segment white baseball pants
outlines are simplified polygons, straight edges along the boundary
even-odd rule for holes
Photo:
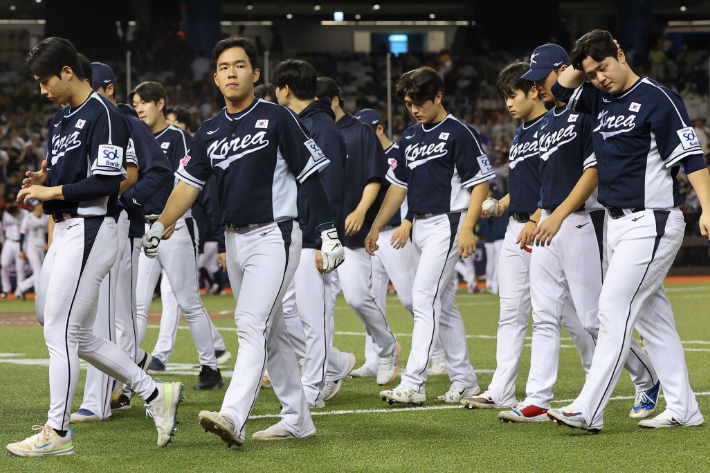
[[[529,321],[531,305],[530,288],[530,263],[532,251],[520,248],[516,240],[526,224],[517,222],[511,216],[501,250],[498,265],[500,309],[496,348],[496,369],[488,389],[491,399],[499,406],[511,406],[516,405],[515,386]],[[594,351],[594,342],[591,336],[583,327],[569,299],[561,314],[561,321],[578,349],[584,371],[588,373]]]
[[[450,303],[451,311],[444,312],[442,308],[447,298],[454,298],[451,280],[458,257],[457,237],[467,212],[458,213],[436,215],[426,218],[416,218],[413,224],[412,242],[419,256],[419,260],[412,288],[413,300],[414,324],[412,336],[412,348],[407,362],[406,373],[402,375],[400,384],[419,392],[425,392],[424,386],[427,378],[427,368],[436,339],[440,337],[446,357],[448,373],[452,384],[465,388],[476,386],[477,381],[470,362],[465,330],[462,320],[454,301]]]
[[[72,404],[80,375],[79,358],[84,359],[100,370],[128,385],[143,398],[149,397],[155,389],[155,382],[129,358],[117,345],[93,333],[94,320],[96,315],[101,283],[113,265],[118,255],[118,227],[115,219],[110,217],[71,218],[55,224],[52,243],[42,268],[36,302],[37,313],[44,319],[44,335],[50,357],[49,373],[50,391],[50,406],[47,424],[55,430],[68,430]]]
[[[203,253],[198,256],[198,268],[205,268],[211,276],[219,270],[218,257],[218,242],[214,241],[206,241],[204,245]]]
[[[297,437],[310,436],[315,430],[301,383],[299,369],[295,354],[290,344],[282,312],[282,299],[299,263],[302,234],[297,222],[288,220],[271,224],[243,233],[238,233],[228,229],[225,233],[226,254],[229,279],[237,303],[235,314],[239,346],[234,371],[239,376],[233,378],[229,385],[220,411],[229,415],[234,420],[240,438],[244,438],[246,424],[259,392],[264,369],[268,369],[274,390],[283,406],[280,414],[282,423]]]
[[[675,420],[682,424],[696,423],[703,419],[690,384],[682,343],[676,329],[671,305],[666,296],[663,282],[683,241],[685,224],[682,212],[676,208],[669,211],[651,210],[628,214],[618,219],[607,218],[607,254],[609,264],[599,301],[599,335],[591,369],[581,393],[575,401],[590,426],[598,428],[603,427],[603,413],[618,381],[624,360],[632,358],[629,352],[633,345],[632,330],[636,328],[658,373],[666,401],[666,410],[672,413]]]
[[[560,322],[569,298],[583,326],[595,340],[599,331],[598,310],[599,295],[602,285],[602,263],[597,236],[590,212],[575,212],[565,219],[550,246],[534,246],[530,264],[531,295],[533,310],[533,333],[530,371],[526,387],[526,403],[545,409],[550,409],[550,402],[554,397],[552,391],[558,375],[560,340]],[[657,377],[648,356],[634,340],[634,356],[624,360],[637,392],[649,389],[655,384]],[[551,214],[545,209],[541,217],[541,222]]]
[[[499,268],[498,264],[504,239],[491,242],[485,242],[484,246],[486,253],[486,286],[489,293],[498,294],[499,288],[499,281],[498,274]]]
[[[30,277],[26,277],[23,281],[18,282],[18,287],[21,292],[25,292],[34,286],[39,279],[39,276],[45,256],[44,246],[44,242],[39,243],[28,243],[26,240],[25,245],[25,254],[32,268],[32,274]],[[24,268],[24,261],[23,264],[23,270]]]
[[[164,269],[177,300],[184,313],[198,352],[199,364],[208,366],[213,369],[217,369],[211,325],[201,300],[198,288],[196,273],[196,265],[195,226],[192,217],[178,219],[173,235],[168,239],[161,242],[160,251],[157,257],[149,258],[142,251],[139,261],[139,271],[137,287],[138,334],[138,346],[142,345],[147,328],[148,314],[153,294],[160,272]]]
[[[10,270],[14,260],[17,278],[17,284],[21,284],[25,277],[25,260],[19,257],[20,248],[19,241],[17,241],[6,239],[2,246],[2,250],[0,254],[0,278],[2,285],[2,292],[7,293],[12,292],[12,289],[10,275]]]

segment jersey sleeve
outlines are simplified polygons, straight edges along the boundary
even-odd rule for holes
[[[135,146],[134,150],[136,155],[139,169],[139,180],[122,194],[125,198],[124,204],[128,207],[136,205],[142,205],[153,197],[157,189],[164,187],[171,187],[173,182],[173,173],[169,160],[147,126],[141,122],[136,122],[133,127],[132,139]]]
[[[557,82],[553,85],[551,90],[556,99],[567,104],[568,109],[577,111],[583,113],[592,113],[595,104],[600,98],[601,91],[595,87],[590,82],[585,81],[581,86],[575,89],[571,89],[564,87]]]
[[[461,178],[462,184],[467,189],[493,178],[494,176],[493,170],[488,157],[483,150],[475,131],[466,125],[459,122],[462,128],[457,135],[457,140],[455,146],[455,162],[456,168]]]
[[[585,172],[588,168],[597,166],[597,160],[593,146],[592,133],[592,121],[589,115],[581,114],[584,119],[582,148],[583,156],[583,169]]]
[[[363,166],[363,172],[364,182],[368,182],[372,179],[379,179],[380,181],[385,178],[387,171],[387,160],[384,154],[384,150],[373,129],[366,125],[362,125],[362,138]]]
[[[314,139],[312,139],[299,119],[292,111],[285,109],[287,114],[283,116],[279,137],[279,150],[286,161],[291,172],[301,184],[312,174],[319,171],[327,166],[330,162],[316,143]]]
[[[108,111],[99,115],[89,131],[88,141],[90,153],[91,173],[96,175],[119,176],[126,177],[125,165],[126,161],[126,150],[131,130],[130,125],[125,118],[117,114],[113,114]]]
[[[406,158],[404,150],[406,146],[400,146],[394,153],[393,159],[386,174],[386,179],[392,184],[404,189],[408,189],[407,178]]]
[[[132,138],[129,138],[128,143],[126,150],[126,165],[131,164],[135,165],[136,167],[140,169],[138,159],[136,153],[135,144]]]
[[[205,154],[202,144],[202,128],[200,128],[196,134],[188,151],[180,161],[180,165],[175,173],[176,178],[188,184],[201,190],[203,189],[206,181],[212,174],[212,170],[209,159]]]
[[[655,138],[659,153],[666,167],[670,168],[680,163],[683,159],[695,154],[702,156],[703,154],[700,144],[694,129],[691,124],[686,108],[679,96],[673,92],[664,90],[659,88],[659,92],[655,108],[649,116],[650,126]]]

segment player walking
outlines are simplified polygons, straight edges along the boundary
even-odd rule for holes
[[[20,252],[19,257],[28,260],[32,268],[32,276],[17,283],[17,286],[14,297],[24,299],[24,293],[34,286],[39,280],[39,276],[40,272],[47,248],[47,237],[49,216],[43,213],[42,203],[38,200],[33,200],[28,203],[33,206],[32,212],[26,214],[20,229]]]
[[[406,196],[410,212],[414,215],[412,242],[420,256],[412,288],[414,319],[412,345],[406,369],[398,387],[380,393],[381,398],[390,402],[422,404],[426,399],[424,384],[427,378],[427,368],[436,336],[441,336],[452,386],[445,396],[450,403],[480,392],[470,362],[464,326],[458,311],[449,314],[442,311],[442,293],[445,287],[453,290],[450,282],[458,257],[470,257],[475,251],[474,225],[480,214],[481,204],[488,194],[488,181],[495,176],[474,131],[464,123],[446,112],[442,104],[443,84],[437,72],[427,66],[405,73],[396,84],[397,98],[403,101],[418,123],[406,130],[400,143],[400,152],[390,167],[387,178],[392,184],[364,245],[371,255],[378,249],[379,232],[401,207]]]
[[[8,293],[12,292],[10,276],[10,269],[14,261],[17,278],[17,289],[25,278],[24,259],[20,257],[20,240],[21,228],[24,218],[28,213],[25,209],[20,209],[15,203],[11,203],[6,209],[2,216],[2,227],[4,238],[0,255],[0,273],[2,288],[1,298],[6,298]]]
[[[301,383],[295,354],[289,343],[283,318],[281,301],[299,262],[301,250],[301,233],[297,221],[297,182],[303,187],[311,210],[315,213],[322,244],[323,271],[330,272],[342,262],[343,252],[330,213],[328,199],[318,174],[329,162],[306,132],[297,116],[286,108],[254,98],[252,84],[258,80],[260,72],[254,66],[258,60],[256,46],[246,38],[230,37],[216,44],[212,57],[215,81],[225,98],[226,106],[218,115],[204,122],[196,134],[192,145],[176,173],[178,181],[161,216],[143,238],[147,256],[155,256],[164,230],[180,218],[191,206],[206,180],[214,174],[219,188],[222,223],[225,227],[226,262],[231,285],[237,304],[235,315],[239,345],[235,369],[239,376],[230,383],[220,412],[202,411],[197,418],[204,428],[218,435],[229,445],[243,445],[246,422],[256,400],[265,366],[271,375],[274,389],[282,404],[281,421],[266,430],[252,435],[255,440],[271,440],[312,437],[315,431]]]
[[[698,197],[703,210],[699,223],[702,235],[707,237],[710,226],[710,177],[685,107],[677,93],[648,78],[637,76],[629,66],[625,55],[608,31],[594,30],[576,41],[571,55],[573,67],[566,70],[559,78],[552,91],[559,100],[568,102],[571,109],[591,114],[592,137],[599,164],[599,200],[608,210],[606,235],[608,266],[599,301],[600,332],[591,369],[581,393],[571,405],[548,411],[549,417],[559,423],[597,433],[603,428],[603,413],[619,378],[622,365],[633,345],[632,330],[637,329],[656,368],[664,390],[667,410],[653,418],[640,421],[638,426],[652,428],[701,425],[704,420],[690,385],[683,347],[675,326],[672,308],[663,288],[663,281],[682,243],[685,223],[678,206],[682,203],[676,176],[681,163]]]
[[[114,105],[93,91],[86,82],[74,46],[67,40],[51,36],[30,51],[26,62],[28,70],[40,84],[41,93],[56,103],[69,103],[54,116],[49,128],[51,148],[39,172],[28,172],[17,200],[26,202],[33,197],[44,202],[44,209],[55,220],[52,242],[40,275],[36,305],[44,320],[44,334],[49,353],[50,408],[46,425],[38,428],[39,432],[26,440],[6,446],[9,452],[19,456],[39,456],[73,454],[72,432],[68,428],[70,411],[79,378],[79,356],[94,366],[127,384],[146,401],[148,414],[154,418],[158,433],[158,445],[163,446],[170,441],[176,424],[175,415],[182,396],[182,383],[156,383],[117,346],[92,332],[101,282],[115,261],[118,253],[117,202],[120,183],[125,176],[124,159],[128,145],[130,124]]]

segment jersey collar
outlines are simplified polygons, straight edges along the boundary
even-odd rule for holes
[[[452,116],[451,114],[448,114],[444,119],[435,125],[431,128],[430,129],[426,129],[424,124],[421,125],[424,132],[429,132],[434,130]]]
[[[646,78],[644,76],[640,76],[638,81],[627,90],[621,94],[616,96],[611,96],[615,99],[619,99],[625,96],[631,92],[636,88],[643,82],[644,82]]]
[[[226,118],[231,121],[239,120],[245,116],[249,113],[255,108],[258,103],[263,102],[263,99],[255,99],[249,107],[242,111],[234,114],[227,113],[226,105],[223,110]]]
[[[528,122],[524,122],[522,125],[522,129],[526,130],[540,122],[544,117],[545,115],[543,112],[543,114],[536,118]]]
[[[99,95],[97,92],[93,91],[83,103],[75,109],[73,110],[72,111],[70,106],[68,106],[70,111],[65,115],[65,118],[73,115],[86,105],[94,96],[96,96],[95,98],[99,99]]]

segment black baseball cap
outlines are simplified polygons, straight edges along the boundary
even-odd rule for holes
[[[103,63],[97,62],[92,62],[93,82],[93,87],[95,90],[101,87],[106,87],[110,84],[115,84],[115,76],[113,70],[107,65]]]
[[[530,58],[530,69],[520,78],[530,81],[538,81],[543,79],[548,76],[551,71],[565,65],[570,66],[570,59],[568,53],[558,44],[548,43],[535,49]]]
[[[358,112],[355,117],[362,122],[372,127],[383,124],[382,119],[380,115],[375,109],[365,108]]]

